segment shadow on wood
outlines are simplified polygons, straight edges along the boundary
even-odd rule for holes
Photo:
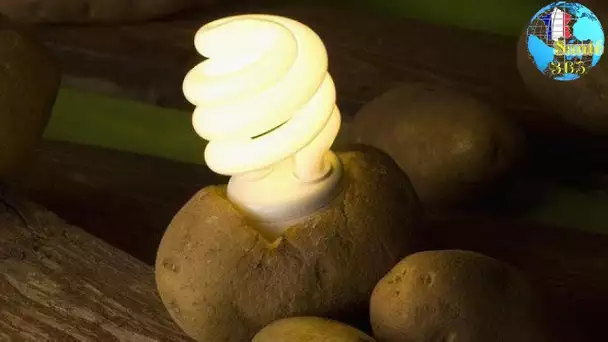
[[[95,147],[58,142],[45,141],[39,148],[27,174],[23,176],[26,189],[34,200],[41,203],[64,218],[69,222],[80,226],[114,246],[131,254],[150,265],[154,264],[156,249],[165,230],[174,215],[189,198],[206,185],[226,183],[226,178],[217,175],[204,166],[179,163],[156,158],[114,151]]]

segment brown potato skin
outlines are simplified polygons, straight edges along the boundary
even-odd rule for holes
[[[319,317],[294,317],[276,321],[267,326],[263,329],[253,338],[252,342],[375,342],[373,338],[355,328],[339,322]]]
[[[376,147],[388,153],[408,175],[422,203],[433,206],[447,206],[477,198],[516,165],[523,153],[523,134],[494,107],[476,98],[449,88],[419,83],[406,83],[392,89],[366,104],[356,115],[350,131],[350,140]]]
[[[396,266],[378,283],[371,297],[370,316],[375,339],[385,342],[417,342],[438,341],[461,342],[548,342],[544,323],[540,310],[540,305],[528,282],[516,269],[502,262],[478,253],[456,250],[418,252],[407,257]]]
[[[187,334],[198,341],[235,342],[249,341],[260,329],[276,320],[296,316],[319,316],[349,322],[353,313],[365,313],[368,309],[369,297],[377,281],[404,256],[412,252],[412,235],[419,206],[414,192],[406,176],[389,156],[375,149],[363,147],[357,150],[338,154],[344,166],[343,188],[341,194],[327,207],[286,231],[282,238],[270,245],[226,198],[224,186],[211,186],[200,191],[177,213],[163,237],[157,254],[156,279],[160,296],[172,316]]]
[[[61,73],[56,62],[44,47],[27,31],[0,14],[0,180],[15,176],[22,169],[41,137],[48,122],[60,85]]]
[[[598,64],[578,80],[564,82],[554,80],[544,75],[538,70],[529,56],[526,45],[526,35],[524,30],[520,35],[517,47],[517,67],[527,90],[547,109],[551,112],[553,118],[560,124],[566,124],[577,133],[590,134],[596,136],[603,136],[608,134],[608,63],[606,53],[602,56]],[[605,23],[608,18],[608,7],[604,1],[576,1],[585,5],[598,16],[600,22]]]

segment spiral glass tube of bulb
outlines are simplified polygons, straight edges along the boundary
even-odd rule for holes
[[[205,151],[205,160],[210,169],[217,173],[232,176],[228,185],[228,196],[235,205],[257,221],[267,223],[291,221],[319,209],[335,196],[342,170],[340,163],[330,149],[340,127],[340,113],[335,103],[336,95],[334,83],[328,72],[328,60],[325,46],[316,33],[302,23],[283,17],[268,15],[241,15],[216,20],[202,27],[195,35],[195,46],[198,52],[208,58],[191,70],[184,79],[183,89],[186,99],[196,106],[192,119],[195,132],[209,142]]]

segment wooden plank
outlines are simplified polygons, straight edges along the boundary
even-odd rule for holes
[[[29,174],[25,176],[26,189],[32,197],[69,221],[84,227],[91,233],[133,254],[149,263],[153,262],[160,238],[172,216],[198,189],[209,184],[224,183],[227,179],[215,176],[203,166],[182,164],[170,161],[89,147],[46,141],[40,149]],[[608,236],[564,229],[526,222],[487,217],[476,213],[432,215],[421,237],[421,249],[453,248],[468,249],[484,253],[516,265],[532,278],[546,299],[551,321],[557,324],[554,328],[559,334],[571,338],[564,341],[598,341],[603,326],[599,320],[608,316]]]
[[[559,122],[548,113],[527,93],[516,68],[515,55],[516,42],[514,38],[450,27],[443,27],[413,20],[384,17],[355,10],[335,7],[288,5],[271,7],[254,4],[178,16],[169,20],[126,26],[96,26],[80,27],[60,26],[44,27],[39,30],[41,38],[60,60],[65,73],[64,85],[110,95],[138,100],[161,106],[191,111],[192,107],[184,99],[181,89],[183,78],[188,70],[202,60],[193,49],[193,36],[198,28],[211,20],[228,15],[256,12],[262,12],[286,16],[302,21],[319,33],[328,48],[331,73],[335,80],[338,94],[338,104],[347,123],[365,103],[400,82],[419,81],[456,87],[481,97],[503,108],[529,132],[534,142],[544,149],[548,146],[552,151],[543,150],[541,155],[559,154],[566,151],[586,162],[601,164],[602,170],[608,170],[608,141],[591,137]]]
[[[156,293],[153,268],[86,233],[79,228],[67,224],[52,213],[41,207],[20,199],[4,197],[0,205],[0,340],[5,341],[121,341],[190,341],[173,322]]]
[[[286,16],[302,21],[318,32],[327,46],[330,58],[330,70],[337,84],[340,105],[345,113],[352,115],[361,105],[390,87],[393,83],[408,80],[420,80],[461,86],[523,113],[521,117],[531,119],[526,111],[540,111],[523,89],[515,68],[515,40],[512,38],[454,28],[441,27],[411,20],[387,18],[347,9],[321,6],[309,7],[286,5],[278,8],[258,5],[241,5],[238,9],[228,8],[191,14],[171,20],[137,25],[114,27],[46,27],[40,31],[42,39],[61,61],[65,72],[67,85],[133,98],[162,106],[190,109],[181,95],[181,83],[186,72],[200,60],[193,49],[193,37],[196,30],[209,21],[227,15],[254,12],[262,12]]]

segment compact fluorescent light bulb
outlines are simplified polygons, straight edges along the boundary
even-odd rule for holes
[[[336,155],[329,150],[340,128],[340,113],[335,103],[336,95],[334,83],[327,71],[328,65],[326,48],[318,35],[305,25],[287,18],[269,15],[240,15],[217,20],[202,27],[195,35],[195,47],[200,54],[208,58],[190,71],[184,79],[183,88],[186,99],[196,106],[192,120],[195,132],[209,142],[205,152],[205,160],[210,169],[217,173],[232,176],[228,185],[228,196],[235,206],[266,228],[265,235],[276,238],[294,220],[305,217],[324,206],[336,195],[342,172],[342,167]]]

